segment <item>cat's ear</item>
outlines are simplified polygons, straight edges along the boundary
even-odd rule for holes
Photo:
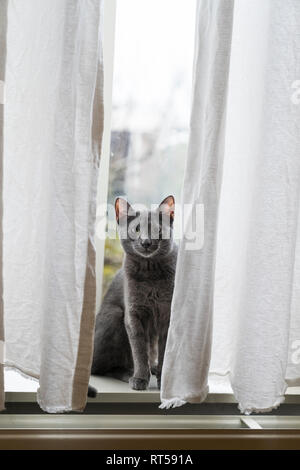
[[[134,211],[130,204],[124,199],[120,197],[118,197],[115,202],[115,205],[116,219],[119,224],[119,220],[123,217],[127,217],[134,214]]]
[[[160,212],[169,216],[170,218],[171,224],[174,220],[175,204],[175,200],[173,196],[171,195],[170,195],[163,200],[159,206],[159,212]]]

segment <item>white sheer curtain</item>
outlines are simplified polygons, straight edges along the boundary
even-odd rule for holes
[[[38,400],[41,407],[48,412],[79,410],[85,407],[93,344],[93,334],[95,310],[95,254],[93,238],[96,209],[96,190],[103,122],[102,83],[101,24],[102,13],[101,0],[9,0],[7,37],[4,169],[4,283],[6,366],[15,368],[25,374],[39,379],[40,385]]]
[[[205,205],[204,247],[194,254],[185,250],[185,242],[181,243],[170,327],[162,381],[162,406],[174,406],[189,402],[201,401],[206,397],[208,373],[228,376],[242,412],[265,411],[276,407],[283,401],[287,385],[300,385],[300,317],[299,312],[300,256],[299,252],[300,128],[297,82],[300,78],[300,3],[296,0],[241,0],[234,2],[199,0],[198,5],[197,45],[195,59],[195,78],[189,155],[184,186],[184,202],[201,202]],[[220,127],[226,107],[225,133]]]

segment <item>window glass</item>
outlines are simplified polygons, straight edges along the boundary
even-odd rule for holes
[[[125,195],[131,203],[151,204],[160,202],[170,194],[174,194],[176,202],[180,202],[180,196],[187,151],[191,96],[194,44],[195,0],[118,0],[117,7],[112,114],[111,147],[109,180],[108,203],[113,205],[116,196]],[[104,278],[104,293],[116,270],[120,267],[122,260],[122,250],[118,240],[106,239]]]

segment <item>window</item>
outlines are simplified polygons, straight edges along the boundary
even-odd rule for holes
[[[192,81],[194,32],[196,0],[185,2],[181,0],[121,0],[117,3],[116,14],[116,27],[114,32],[112,18],[106,15],[107,40],[104,47],[106,56],[111,56],[113,45],[111,39],[115,34],[115,50],[113,63],[114,75],[112,90],[112,102],[111,125],[109,129],[110,164],[109,169],[108,203],[113,204],[117,195],[126,195],[132,203],[158,203],[169,194],[174,194],[176,201],[180,202],[181,189],[188,144]],[[99,401],[106,406],[98,409],[104,413],[113,408],[113,413],[128,414],[137,411],[139,402],[141,415],[152,412],[158,413],[159,392],[156,388],[144,393],[130,391],[127,384],[120,382],[112,387],[110,379],[101,378],[101,395]],[[121,265],[123,253],[119,241],[107,238],[106,243],[103,288],[103,294],[116,271]],[[37,383],[23,379],[13,371],[6,371],[6,388],[11,391],[23,389],[30,396],[20,397],[20,401],[36,401],[32,393],[37,390]],[[239,413],[230,390],[220,388],[216,382],[213,390],[218,392],[205,405],[207,414],[217,413],[214,409],[216,402],[227,402],[225,407],[221,405],[230,414]],[[202,426],[240,427],[253,426],[253,421],[241,421],[238,416],[231,420],[216,418],[216,421],[202,419]],[[289,398],[288,405],[299,405],[298,389]],[[108,0],[106,4],[107,12],[114,16],[115,0]],[[259,423],[266,427],[273,425],[272,417],[259,419]],[[194,427],[194,421],[184,417],[182,427]],[[176,410],[179,415],[189,413],[186,409]],[[284,426],[294,426],[293,422],[286,420]],[[17,397],[12,394],[8,401],[15,401]],[[200,408],[196,406],[192,410],[200,414]],[[110,74],[112,69],[105,64],[107,70]],[[106,88],[110,91],[110,80]],[[299,424],[295,419],[295,426]]]
[[[179,203],[187,148],[191,98],[195,12],[196,5],[195,0],[184,2],[180,0],[152,0],[126,0],[117,3],[116,18],[115,44],[110,157],[108,203],[113,205],[117,196],[126,195],[131,203],[140,203],[147,204],[158,203],[171,193]],[[107,238],[106,243],[103,283],[104,294],[112,278],[122,261],[122,251],[119,241]],[[112,212],[108,217],[115,217]]]
[[[105,2],[104,43],[104,88],[106,129],[103,140],[104,145],[110,147],[108,203],[113,205],[116,197],[125,194],[130,202],[147,204],[160,203],[168,194],[173,194],[179,203],[188,143],[194,47],[194,30],[196,7],[196,0],[185,2],[181,0],[109,0]],[[105,255],[102,288],[98,297],[98,309],[104,293],[122,262],[123,252],[118,239],[107,238],[105,244]],[[25,380],[15,372],[6,370],[6,389],[10,391],[20,390],[28,392],[35,392],[39,383]],[[102,269],[102,262],[100,254],[98,277]],[[96,240],[96,247],[102,244],[102,240]],[[110,123],[110,99],[112,103]],[[114,218],[114,213],[109,213],[110,218]]]

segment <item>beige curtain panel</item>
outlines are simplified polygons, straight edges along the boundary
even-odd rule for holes
[[[85,406],[92,354],[96,291],[95,272],[94,228],[96,213],[96,192],[103,123],[101,32],[102,2],[98,0],[9,0],[8,5],[6,34],[4,27],[4,12],[5,2],[1,1],[1,47],[0,76],[2,81],[6,68],[5,87],[6,93],[3,129],[1,112],[1,133],[4,129],[4,170],[1,174],[4,184],[3,246],[5,354],[2,361],[6,366],[39,380],[38,401],[42,409],[48,412],[82,410]],[[2,310],[1,306],[0,340],[3,340]],[[7,48],[6,61],[3,54],[5,36]],[[1,378],[1,400],[3,393],[3,382]]]

